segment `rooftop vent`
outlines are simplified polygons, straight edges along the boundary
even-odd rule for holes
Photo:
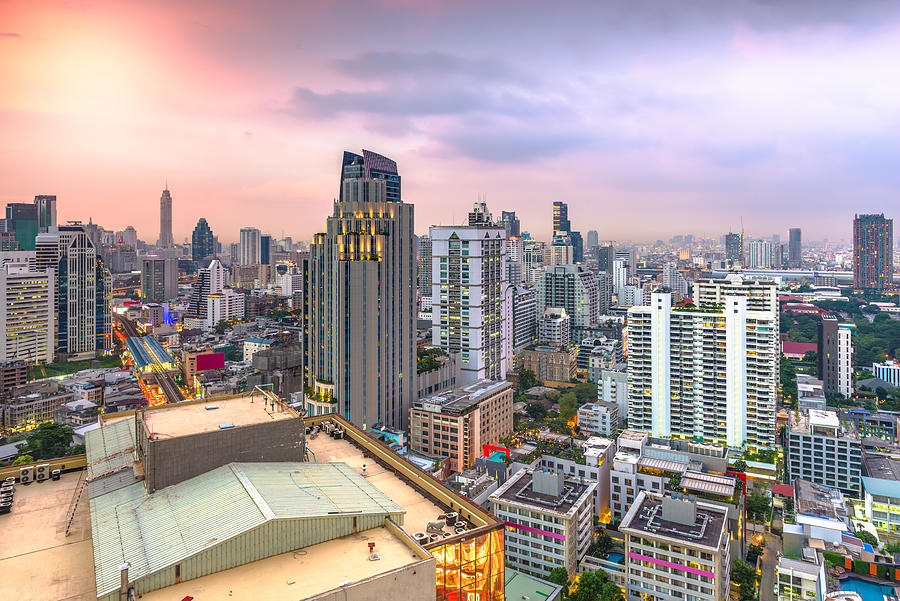
[[[230,423],[225,423],[219,424],[219,429],[223,429],[222,430],[234,428],[234,424],[229,422]]]
[[[210,405],[206,405],[205,408],[207,410],[214,410],[219,408],[219,406],[215,404],[208,404]]]

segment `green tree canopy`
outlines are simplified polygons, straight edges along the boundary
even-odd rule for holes
[[[547,579],[548,581],[558,585],[567,587],[570,581],[569,575],[566,568],[561,567],[557,567],[552,569]]]
[[[853,534],[860,540],[873,546],[878,546],[878,541],[876,536],[865,530],[858,530]]]
[[[526,407],[526,411],[530,417],[534,419],[539,420],[546,418],[548,411],[546,407],[542,403],[538,402],[531,402]]]
[[[50,459],[66,455],[68,450],[72,443],[73,429],[65,425],[53,422],[48,422],[40,425],[34,430],[29,433],[26,439],[28,452],[39,459]]]
[[[534,371],[530,370],[524,370],[519,373],[518,380],[520,389],[527,390],[535,386],[541,385],[541,383],[538,379]]]
[[[13,465],[19,465],[33,462],[35,460],[31,455],[25,454],[18,456],[13,462]]]

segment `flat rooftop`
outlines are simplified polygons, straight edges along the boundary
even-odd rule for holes
[[[385,527],[379,527],[275,556],[143,594],[142,601],[175,601],[190,597],[198,600],[211,599],[304,599],[338,588],[339,583],[347,581],[356,582],[430,558],[423,552],[420,556]],[[375,542],[375,550],[380,559],[376,561],[368,561],[368,545]]]
[[[69,536],[65,536],[66,514],[79,481],[79,472],[64,474],[56,481],[35,482],[26,486],[16,484],[12,512],[0,516],[0,571],[3,581],[2,589],[8,593],[3,597],[20,601],[45,601],[49,599],[64,601],[96,600],[90,514],[86,494],[81,500]]]
[[[895,459],[883,456],[874,456],[866,455],[863,460],[866,473],[868,477],[886,480],[892,480],[896,481],[900,480],[900,460]]]
[[[554,512],[565,514],[570,511],[577,501],[595,484],[585,483],[571,479],[565,479],[562,495],[558,496],[535,492],[531,486],[534,479],[534,473],[529,470],[522,470],[501,487],[492,496],[496,496],[505,501],[524,504],[545,512]]]
[[[402,481],[396,473],[384,467],[371,458],[364,457],[362,450],[347,439],[334,439],[322,431],[314,438],[307,436],[307,447],[314,456],[316,462],[344,462],[357,472],[361,472],[361,465],[366,464],[366,480],[382,492],[405,511],[403,530],[410,534],[417,532],[424,532],[429,522],[437,521],[438,517],[446,511],[410,485]]]
[[[848,511],[842,495],[838,490],[816,484],[804,479],[797,479],[794,484],[796,503],[796,514],[801,515],[808,515],[824,518],[847,521]]]
[[[686,544],[717,548],[725,527],[726,515],[724,508],[719,508],[696,501],[696,518],[694,524],[685,524],[663,518],[663,503],[661,498],[642,493],[639,498],[640,502],[631,508],[620,526],[620,530],[627,528],[655,537],[661,537],[682,542]]]
[[[725,476],[694,471],[689,470],[684,473],[681,480],[680,486],[689,492],[693,491],[706,493],[724,497],[732,497],[734,493],[736,485],[736,478],[729,476]]]
[[[266,422],[297,418],[297,413],[278,407],[273,409],[271,405],[266,403],[262,395],[257,394],[222,400],[213,399],[206,401],[192,402],[163,405],[158,408],[144,412],[143,417],[151,433],[162,436],[183,436],[219,430],[221,425],[230,424],[234,427],[248,426]]]
[[[859,440],[859,437],[851,422],[849,429],[840,419],[837,412],[828,410],[809,409],[805,410],[792,411],[790,414],[790,431],[804,434],[808,434],[812,433],[814,428],[837,428],[837,437],[846,438],[852,440]]]
[[[436,408],[439,406],[442,413],[461,414],[476,406],[488,397],[504,390],[512,388],[512,384],[507,381],[498,381],[486,379],[482,379],[462,387],[442,392],[419,401],[414,404],[415,409],[429,410],[426,405]]]

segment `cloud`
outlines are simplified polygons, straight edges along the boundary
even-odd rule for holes
[[[502,82],[523,85],[532,85],[536,83],[535,79],[519,70],[516,66],[504,60],[486,57],[470,58],[441,52],[379,51],[368,51],[351,58],[334,60],[333,64],[337,70],[359,79],[382,81],[388,80],[441,81],[449,79],[498,83]]]
[[[18,33],[14,32],[0,32],[0,37],[9,38],[22,38],[22,35]]]

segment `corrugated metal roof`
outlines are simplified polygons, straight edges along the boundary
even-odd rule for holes
[[[125,418],[90,431],[85,434],[85,439],[87,458],[88,477],[91,478],[115,468],[134,463],[135,431],[135,423],[133,419]]]
[[[132,581],[154,573],[274,519],[295,519],[349,515],[403,514],[404,510],[344,463],[287,463],[233,463],[147,495],[143,483],[136,483],[91,499],[91,513],[98,597],[119,586],[119,566],[126,561],[131,563],[129,574]]]

